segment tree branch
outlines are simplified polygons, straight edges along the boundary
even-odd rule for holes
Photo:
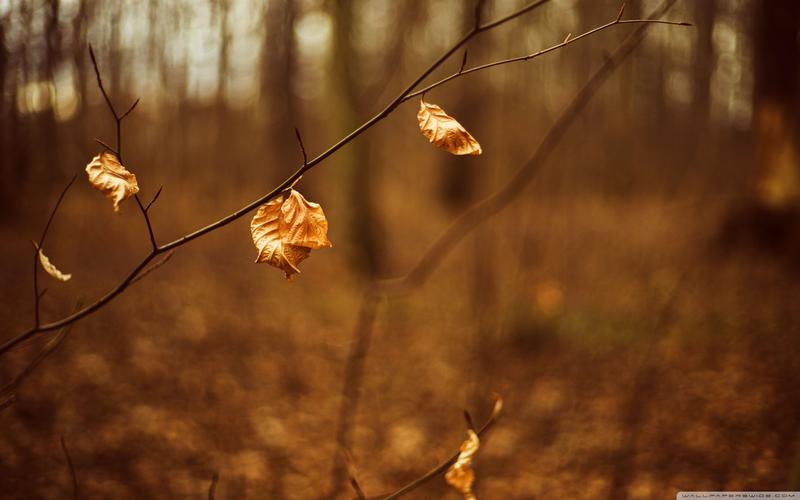
[[[678,22],[650,19],[640,19],[626,20],[616,19],[605,24],[592,29],[577,36],[573,37],[569,34],[562,42],[536,52],[525,55],[492,62],[478,66],[465,70],[463,64],[458,72],[450,75],[421,89],[407,95],[404,99],[404,101],[423,94],[456,78],[472,73],[494,67],[512,63],[528,61],[565,47],[582,39],[618,25],[629,24],[663,24],[677,26],[691,26],[691,24],[686,22]],[[464,61],[466,63],[466,53]]]

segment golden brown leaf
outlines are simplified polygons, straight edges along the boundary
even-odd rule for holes
[[[284,271],[288,280],[292,275],[300,272],[298,268],[299,263],[310,255],[312,249],[333,246],[327,237],[328,223],[320,205],[306,200],[299,192],[293,189],[287,194],[283,194],[277,198],[259,207],[251,222],[251,235],[258,252],[256,263],[265,262]]]
[[[105,196],[112,200],[115,213],[119,211],[119,203],[128,198],[138,193],[139,189],[135,175],[124,168],[113,153],[107,152],[103,152],[92,159],[85,169],[91,185],[105,194]]]
[[[72,275],[63,273],[51,263],[49,259],[37,245],[34,245],[38,248],[38,253],[39,261],[43,269],[52,277],[60,281],[65,282],[71,279]]]
[[[483,152],[480,145],[475,139],[460,123],[450,116],[438,105],[427,103],[421,100],[420,107],[417,117],[420,129],[425,137],[434,145],[455,155],[479,155]]]
[[[460,448],[460,452],[456,460],[448,470],[445,475],[445,479],[448,484],[463,494],[465,500],[475,500],[476,498],[472,490],[472,486],[475,476],[472,466],[472,458],[479,449],[480,441],[477,433],[470,429],[467,431],[468,435],[467,440],[463,442]]]

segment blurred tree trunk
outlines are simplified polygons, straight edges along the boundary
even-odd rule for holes
[[[271,141],[264,141],[264,158],[278,160],[269,162],[276,166],[270,181],[282,180],[299,164],[300,152],[294,137],[293,127],[300,129],[300,107],[292,88],[292,82],[296,72],[297,63],[296,58],[297,49],[294,34],[297,7],[294,0],[274,0],[264,9],[263,30],[263,39],[261,53],[260,98]]]
[[[714,46],[712,37],[716,7],[715,0],[702,0],[694,3],[694,17],[693,21],[696,27],[697,37],[697,44],[694,56],[693,108],[696,126],[704,126],[708,123],[710,108],[710,84],[715,62]]]
[[[369,279],[378,275],[382,266],[380,242],[377,226],[377,209],[373,199],[373,176],[376,166],[369,163],[371,142],[368,134],[349,144],[338,153],[338,160],[342,166],[345,174],[346,197],[350,211],[349,217],[350,239],[353,243],[353,250],[350,258],[354,268]],[[339,108],[336,115],[340,117],[340,128],[344,133],[348,133],[360,124],[359,110],[363,109],[360,96],[362,88],[359,79],[357,60],[358,56],[357,48],[353,46],[351,36],[355,22],[355,10],[359,4],[355,2],[332,1],[329,5],[334,19],[333,74]]]
[[[90,8],[88,0],[80,0],[78,10],[72,22],[72,47],[74,62],[76,70],[77,88],[76,90],[80,98],[76,117],[77,133],[78,137],[86,137],[87,133],[87,106],[88,84],[87,76],[88,60],[87,30],[89,24]]]
[[[45,18],[45,43],[46,48],[42,64],[42,72],[46,81],[55,88],[55,73],[61,54],[61,35],[59,23],[59,12],[60,4],[59,0],[48,0]],[[58,168],[58,132],[56,124],[54,108],[57,96],[55,90],[50,95],[50,104],[38,117],[45,146],[43,150],[45,171],[46,176],[52,174],[52,169]]]
[[[9,53],[7,49],[5,40],[6,26],[8,15],[0,17],[0,151],[4,151],[0,156],[0,176],[4,179],[9,179],[8,172],[8,152],[11,145],[7,137],[6,123],[10,121],[10,113],[6,108],[13,108],[15,103],[11,99],[8,106],[6,104],[6,82],[9,63]],[[11,189],[10,182],[4,182],[0,184],[0,212],[4,215],[10,215],[10,207],[12,198],[10,195]]]
[[[768,205],[776,207],[785,207],[798,204],[800,197],[800,168],[798,164],[798,114],[800,110],[800,44],[797,39],[800,28],[800,3],[796,0],[775,0],[756,3],[755,58],[754,127],[758,143],[756,154],[759,198]]]
[[[110,86],[108,90],[112,96],[121,96],[121,75],[123,62],[120,47],[119,25],[122,18],[123,2],[118,2],[111,11],[111,20],[109,28],[108,51],[107,50],[108,63],[107,63]]]

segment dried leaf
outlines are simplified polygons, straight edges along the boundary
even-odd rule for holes
[[[119,203],[128,198],[138,193],[139,189],[135,175],[124,168],[113,153],[107,152],[103,152],[93,158],[91,162],[86,166],[86,171],[91,185],[105,194],[105,196],[112,200],[115,213],[119,211]]]
[[[417,117],[420,129],[425,137],[434,145],[455,155],[479,155],[483,152],[480,145],[474,138],[460,123],[450,116],[438,105],[427,103],[421,100],[420,107]]]
[[[37,246],[38,252],[39,261],[44,271],[52,277],[60,281],[65,282],[71,279],[72,275],[63,273],[50,262],[49,258],[45,255],[41,249],[38,249],[38,245],[34,245]]]
[[[251,222],[251,235],[258,252],[256,263],[267,263],[284,271],[287,279],[291,279],[292,275],[300,272],[298,268],[299,263],[310,255],[312,249],[333,246],[327,237],[328,223],[320,205],[306,200],[298,191],[291,189],[288,195],[284,194],[273,200],[259,207]]]
[[[472,486],[475,476],[472,466],[472,458],[479,449],[480,441],[477,433],[472,430],[467,430],[468,436],[467,440],[462,443],[457,459],[445,474],[445,479],[448,484],[463,494],[465,500],[475,500],[476,498],[472,490]]]

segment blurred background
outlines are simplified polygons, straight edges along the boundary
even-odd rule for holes
[[[678,490],[800,490],[800,306],[800,112],[800,4],[794,0],[680,0],[665,18],[693,22],[695,27],[656,26],[582,113],[546,166],[520,198],[462,242],[420,290],[382,302],[365,368],[350,453],[363,490],[372,495],[394,490],[450,455],[466,436],[462,408],[480,422],[489,414],[493,390],[505,397],[505,413],[483,443],[477,462],[477,498],[673,499]],[[430,146],[418,130],[414,99],[306,175],[299,186],[308,199],[323,204],[334,248],[314,251],[290,284],[276,268],[255,264],[248,217],[179,249],[172,260],[102,310],[74,326],[65,342],[19,388],[16,402],[0,410],[0,497],[69,498],[73,488],[59,438],[68,444],[83,498],[205,498],[213,472],[220,473],[217,498],[316,498],[328,488],[331,467],[338,456],[335,434],[346,364],[363,287],[373,279],[404,275],[453,218],[500,187],[531,154],[568,101],[632,27],[622,25],[530,62],[502,66],[455,80],[425,95],[463,123],[484,147],[482,157],[455,157]],[[122,127],[124,164],[137,175],[144,201],[165,186],[151,213],[157,238],[165,243],[223,216],[272,189],[302,162],[293,129],[297,126],[312,157],[375,114],[472,25],[473,0],[2,0],[0,4],[0,338],[4,341],[32,325],[30,250],[65,182],[78,173],[49,233],[44,252],[73,279],[63,285],[42,274],[44,319],[57,319],[108,290],[150,249],[144,223],[130,200],[114,215],[107,200],[89,186],[81,169],[101,150],[93,138],[114,144],[114,123],[94,80],[87,44],[93,45],[108,91],[119,110],[142,98]],[[617,0],[556,0],[470,42],[468,66],[536,51],[616,18]],[[46,334],[0,360],[0,382],[9,382],[42,347]],[[460,498],[438,478],[408,498]],[[485,20],[514,11],[522,0],[488,0]],[[626,8],[627,19],[648,15],[658,2],[634,0]],[[431,81],[459,69],[460,51],[431,77]]]

